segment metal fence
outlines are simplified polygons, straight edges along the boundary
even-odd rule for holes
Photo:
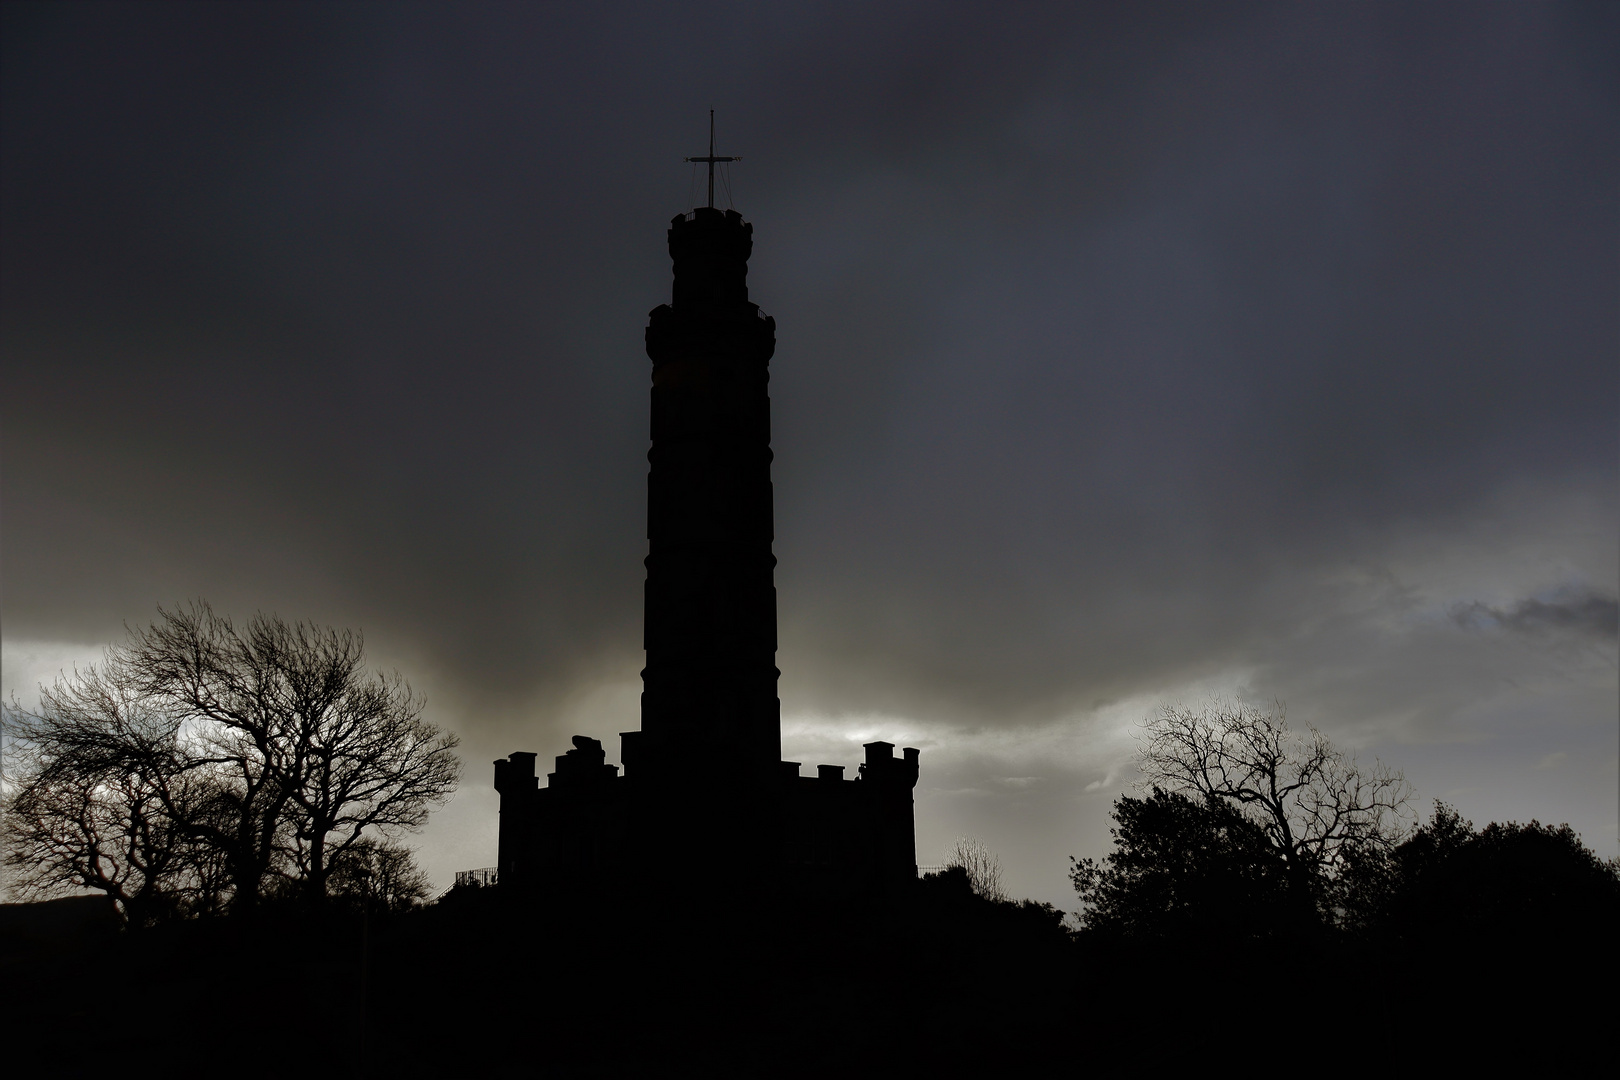
[[[455,872],[455,886],[476,888],[491,887],[498,884],[498,867],[493,867],[482,868]]]

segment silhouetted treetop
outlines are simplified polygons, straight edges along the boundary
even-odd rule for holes
[[[1139,763],[1145,785],[1232,805],[1260,829],[1284,867],[1300,919],[1311,919],[1326,899],[1328,885],[1356,850],[1390,848],[1404,835],[1411,790],[1401,775],[1378,762],[1367,768],[1312,728],[1307,735],[1291,730],[1281,706],[1268,711],[1243,704],[1219,703],[1203,708],[1169,707],[1143,727]]]
[[[323,904],[335,882],[391,896],[418,895],[423,887],[405,852],[380,840],[417,828],[453,791],[458,778],[457,739],[422,718],[423,702],[398,675],[369,672],[360,634],[258,615],[241,628],[202,602],[170,611],[108,651],[103,662],[42,689],[40,709],[17,717],[22,769],[12,799],[8,859],[27,887],[41,892],[84,886],[109,893],[139,922],[149,910],[253,909],[267,892],[299,894],[308,903]]]
[[[1083,906],[1079,917],[1084,928],[1109,935],[1139,938],[1218,940],[1269,937],[1289,925],[1287,866],[1264,829],[1235,806],[1212,797],[1195,798],[1155,788],[1146,799],[1122,797],[1114,805],[1113,849],[1100,864],[1091,859],[1071,860],[1070,877]]]
[[[1589,948],[1603,940],[1614,944],[1620,904],[1620,864],[1599,859],[1568,825],[1492,823],[1480,831],[1445,804],[1437,801],[1431,820],[1395,849],[1362,857],[1344,877],[1343,906],[1350,929],[1422,948],[1478,945]]]

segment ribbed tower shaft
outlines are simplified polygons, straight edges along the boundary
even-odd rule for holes
[[[777,687],[769,382],[768,365],[775,349],[775,323],[748,301],[746,278],[753,229],[735,212],[704,208],[675,218],[667,235],[674,266],[673,302],[651,311],[645,346],[653,363],[645,611],[642,731],[626,773],[666,782],[724,771],[749,783],[768,783],[780,766],[780,710]]]

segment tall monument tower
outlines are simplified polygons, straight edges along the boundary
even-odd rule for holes
[[[704,207],[672,219],[667,243],[674,266],[673,301],[652,310],[644,339],[653,364],[644,637],[646,653],[641,734],[626,746],[626,775],[685,774],[700,761],[729,760],[736,780],[768,782],[779,773],[780,745],[777,680],[770,430],[769,363],[775,350],[775,323],[748,300],[746,276],[753,229],[737,212]]]
[[[749,301],[746,277],[753,229],[737,212],[713,207],[713,165],[738,159],[714,155],[711,117],[710,154],[690,160],[710,165],[709,205],[673,218],[667,235],[674,272],[672,301],[652,310],[644,338],[652,369],[642,711],[642,730],[621,733],[622,776],[599,739],[578,735],[541,787],[535,752],[517,752],[495,763],[495,786],[501,797],[498,881],[511,895],[627,894],[632,882],[649,874],[695,895],[745,895],[761,887],[825,897],[889,894],[915,878],[913,789],[918,779],[918,750],[868,742],[856,778],[846,778],[844,765],[819,765],[815,777],[800,776],[800,763],[781,761],[774,575],[769,366],[775,350],[775,322]]]

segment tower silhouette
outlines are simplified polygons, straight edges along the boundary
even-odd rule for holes
[[[775,323],[748,300],[746,276],[753,231],[737,212],[702,208],[673,220],[667,237],[674,268],[673,302],[653,309],[646,332],[646,352],[653,363],[645,607],[642,730],[625,741],[626,769],[648,775],[684,773],[703,760],[728,760],[733,777],[755,784],[775,779],[781,754],[776,633],[768,364],[775,351]]]
[[[776,346],[776,324],[749,301],[746,277],[754,230],[736,211],[706,207],[674,217],[667,234],[675,277],[671,301],[652,310],[644,338],[652,367],[642,713],[642,730],[621,733],[622,776],[593,737],[578,736],[540,788],[533,753],[515,753],[495,763],[495,785],[501,797],[498,881],[505,892],[620,890],[651,874],[706,891],[755,892],[762,888],[847,896],[891,890],[916,876],[912,790],[918,777],[918,750],[907,748],[899,758],[889,742],[868,743],[856,779],[844,779],[844,766],[820,765],[814,778],[799,776],[799,763],[781,761],[774,575],[769,366]]]

